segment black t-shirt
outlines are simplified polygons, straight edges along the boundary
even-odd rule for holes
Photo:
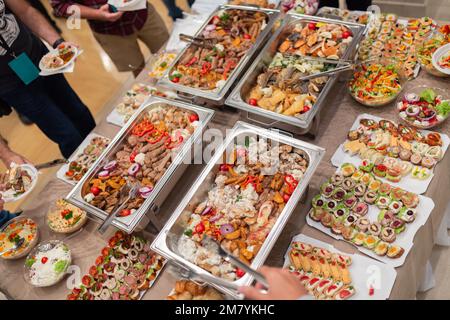
[[[40,60],[47,51],[45,46],[40,39],[33,34],[14,14],[9,11],[4,2],[4,0],[0,0],[0,33],[17,56],[23,53],[27,54],[36,66],[38,66]],[[19,87],[24,85],[23,83],[9,66],[8,63],[14,59],[0,46],[0,94],[9,92]]]

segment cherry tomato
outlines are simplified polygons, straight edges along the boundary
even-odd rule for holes
[[[104,260],[104,257],[102,256],[98,256],[95,261],[95,265],[98,266],[102,264]]]
[[[78,300],[78,295],[74,294],[70,294],[67,296],[67,300],[72,300],[70,301]]]
[[[122,240],[124,237],[125,236],[123,232],[119,230],[115,233],[115,237],[120,240]]]
[[[84,284],[87,288],[88,287],[91,285],[91,277],[89,275],[85,275],[82,279],[83,286]]]
[[[244,34],[243,37],[245,39],[251,39],[252,38],[250,34]]]
[[[197,114],[192,114],[189,116],[189,120],[191,123],[199,120],[199,118]]]
[[[218,24],[216,23],[220,22],[220,17],[216,15],[212,18],[212,21],[210,21],[214,24]]]
[[[107,257],[110,253],[110,248],[106,247],[104,247],[101,252],[103,257]]]
[[[305,113],[309,111],[311,108],[310,106],[304,106],[303,109],[304,114]]]
[[[344,31],[342,35],[342,38],[346,39],[347,38],[353,35],[352,34],[350,31]]]
[[[69,170],[66,172],[66,176],[71,177],[75,176],[74,175],[74,171],[73,170]]]
[[[42,264],[45,264],[48,260],[48,258],[47,257],[43,257],[41,260]]]
[[[237,268],[235,274],[236,272],[236,276],[239,278],[241,278],[246,274],[244,273],[246,272],[241,269]]]
[[[127,209],[125,209],[121,211],[120,216],[123,217],[129,216],[131,214],[131,210]]]
[[[311,30],[315,30],[316,28],[316,24],[311,22],[311,23],[308,24],[308,28]]]
[[[287,202],[289,201],[290,197],[291,196],[287,194],[283,194],[283,198],[284,202],[288,203]]]
[[[258,104],[257,100],[253,98],[249,99],[249,104],[253,106],[257,106]]]
[[[179,83],[180,79],[179,77],[174,77],[174,79],[173,77],[171,81],[175,83]]]
[[[130,162],[134,163],[135,162],[135,158],[137,154],[135,153],[137,152],[133,152],[132,154],[131,152],[130,158]]]
[[[90,190],[93,195],[94,193],[94,196],[97,196],[101,191],[98,187],[92,186]]]
[[[116,237],[112,237],[109,241],[108,243],[111,248],[115,247],[116,243],[117,245],[118,239]]]
[[[369,296],[373,296],[375,292],[373,291],[375,291],[373,287],[370,287],[369,292]]]
[[[77,296],[81,293],[81,289],[79,288],[73,288],[72,290],[72,294],[76,295]]]
[[[93,277],[94,277],[98,274],[98,270],[96,266],[91,266],[89,270],[89,274]]]
[[[203,223],[201,221],[200,223],[196,225],[195,230],[196,233],[200,234],[204,232],[205,231],[205,227]]]

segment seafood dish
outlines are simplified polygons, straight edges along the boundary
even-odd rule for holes
[[[399,182],[404,176],[409,176],[415,179],[426,180],[431,176],[431,171],[436,164],[443,158],[444,152],[442,148],[443,143],[441,135],[435,132],[431,132],[426,135],[419,131],[411,127],[400,124],[398,125],[388,120],[383,120],[377,121],[370,119],[361,119],[359,127],[355,130],[351,130],[348,134],[348,139],[343,145],[344,151],[363,159],[363,166],[367,167],[367,172],[373,172],[377,176],[386,179],[391,182]]]
[[[87,219],[87,215],[85,211],[69,203],[65,199],[60,199],[56,201],[55,205],[51,208],[47,214],[47,224],[52,231],[59,233],[71,233],[76,231],[82,227],[86,223]]]
[[[27,255],[36,244],[38,240],[38,226],[31,218],[19,217],[11,220],[0,230],[0,252],[5,254],[0,256],[1,258],[6,260],[17,259]],[[22,245],[16,249],[13,249],[19,241],[23,241]]]
[[[40,62],[40,66],[41,70],[45,70],[54,71],[59,70],[65,67],[74,61],[78,53],[78,49],[74,46],[66,43],[62,43],[55,50],[50,52],[43,56]]]
[[[151,63],[150,70],[148,74],[150,78],[154,78],[157,79],[161,78],[176,58],[176,53],[168,52],[163,52],[159,54],[158,54],[154,61]]]
[[[159,106],[148,111],[142,119],[132,127],[131,132],[113,154],[104,161],[108,161],[95,175],[85,183],[82,193],[84,201],[110,214],[120,198],[120,191],[124,184],[137,182],[140,184],[139,195],[135,198],[130,200],[119,216],[124,217],[133,214],[151,194],[155,186],[162,177],[171,164],[176,154],[193,133],[199,123],[199,116],[193,112],[173,106],[163,107]]]
[[[29,253],[25,262],[25,278],[28,282],[30,284],[36,287],[46,287],[51,286],[59,282],[64,276],[71,263],[71,253],[67,245],[60,241],[56,240],[51,240],[46,242],[41,243]]]
[[[338,17],[345,21],[362,24],[366,25],[370,23],[371,16],[370,12],[357,11],[353,11],[345,9],[341,9],[332,7],[321,7],[317,13],[317,15],[329,15]]]
[[[361,63],[356,69],[352,78],[348,84],[348,88],[351,95],[355,100],[364,105],[367,106],[375,107],[387,104],[396,99],[400,92],[401,92],[403,83],[402,72],[397,66],[389,61],[382,60],[384,61],[369,61]]]
[[[110,142],[111,139],[95,135],[91,135],[88,139],[90,139],[88,143],[81,152],[74,156],[67,166],[65,166],[63,170],[65,170],[64,176],[64,180],[70,182],[75,183],[81,180],[84,175],[95,162]]]
[[[317,0],[282,0],[281,4],[282,6],[282,11],[285,13],[293,13],[309,15],[314,15],[317,11],[319,3],[319,1]]]
[[[317,60],[303,58],[295,55],[289,56],[284,56],[281,52],[277,52],[272,61],[257,78],[256,84],[250,92],[246,100],[249,105],[258,107],[284,115],[302,118],[305,113],[312,109],[318,97],[328,80],[326,76],[316,78],[303,82],[297,81],[300,77],[318,73],[333,69],[335,65]]]
[[[220,91],[241,62],[242,58],[253,48],[263,29],[267,26],[268,16],[265,12],[255,10],[233,9],[225,9],[219,11],[216,15],[211,18],[208,24],[201,32],[198,36],[203,38],[207,42],[211,44],[211,47],[203,46],[202,47],[192,44],[188,46],[169,73],[169,80],[173,83],[192,88],[208,91]]]
[[[89,274],[83,276],[81,285],[73,289],[71,293],[67,295],[67,300],[137,300],[141,298],[149,288],[151,288],[165,265],[165,260],[161,257],[150,250],[150,244],[147,240],[135,235],[128,235],[118,230],[113,237],[109,240],[108,245],[101,250],[101,254],[96,258],[95,263],[89,269]]]
[[[410,125],[419,128],[424,129],[431,128],[443,122],[450,115],[450,100],[443,96],[446,92],[443,90],[435,88],[435,89],[419,86],[408,91],[397,103],[397,107],[400,118]]]
[[[271,230],[309,166],[309,157],[304,150],[294,148],[288,145],[273,145],[266,139],[258,140],[254,137],[247,137],[245,144],[238,144],[223,164],[216,165],[214,183],[210,188],[206,199],[197,204],[191,214],[183,235],[178,241],[178,250],[184,258],[216,276],[227,280],[234,281],[244,276],[245,272],[223,259],[202,243],[204,236],[211,237],[227,250],[249,266],[258,253]],[[277,167],[272,161],[281,159]]]
[[[10,168],[4,174],[0,174],[0,194],[2,195],[2,199],[6,202],[10,202],[18,200],[23,197],[30,192],[34,187],[36,183],[37,179],[37,170],[32,166],[27,164],[23,165],[19,165],[12,163]]]
[[[450,25],[444,25],[437,30],[419,46],[417,52],[417,56],[422,68],[429,73],[436,76],[445,77],[449,75],[442,73],[435,68],[432,63],[432,57],[435,51],[442,46],[446,44],[450,43]]]
[[[378,179],[376,175],[369,172],[363,165],[358,168],[351,164],[347,163],[341,166],[339,172],[335,174],[321,186],[321,193],[312,198],[312,207],[309,213],[311,219],[330,229],[332,233],[357,246],[366,248],[381,257],[386,256],[392,259],[400,258],[406,250],[395,243],[400,234],[406,230],[408,224],[413,223],[419,213],[417,209],[420,200],[418,195],[393,186]],[[368,216],[370,206],[377,207],[379,211],[376,221],[371,221]]]
[[[301,56],[310,56],[338,60],[344,55],[348,47],[353,42],[353,33],[350,28],[342,24],[337,24],[329,22],[313,21],[297,24],[290,35],[282,42],[278,49],[282,53],[297,54]]]
[[[224,300],[224,296],[219,292],[215,289],[207,285],[201,286],[194,282],[187,280],[177,280],[174,288],[167,298],[167,300]]]
[[[374,26],[369,31],[366,37],[361,43],[358,56],[361,61],[376,58],[386,58],[395,60],[397,64],[403,66],[406,78],[412,78],[416,76],[418,63],[416,48],[422,43],[435,28],[436,24],[431,18],[425,17],[417,19],[401,20],[394,14],[384,14],[375,16]]]
[[[230,0],[227,4],[234,5],[254,6],[258,7],[272,9],[276,9],[276,2],[268,0]]]
[[[313,246],[304,242],[292,241],[288,255],[290,262],[289,271],[297,275],[300,281],[305,287],[309,294],[320,300],[346,300],[353,296],[356,292],[349,269],[352,264],[352,257],[333,252],[323,248]]]

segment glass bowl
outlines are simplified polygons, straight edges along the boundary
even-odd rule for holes
[[[375,59],[370,59],[362,62],[356,65],[354,72],[349,81],[347,86],[350,94],[356,101],[365,106],[372,107],[380,107],[388,104],[395,100],[401,92],[407,80],[404,70],[400,64],[394,60],[385,58],[379,58]],[[379,97],[371,96],[366,88],[361,88],[365,85],[370,85],[370,83],[363,80],[367,78],[365,73],[370,71],[371,69],[375,70],[371,74],[377,73],[377,70],[381,70],[384,72],[392,72],[397,75],[396,81],[400,87],[396,88],[392,92]],[[379,79],[379,76],[375,75],[374,79]]]
[[[72,260],[71,257],[71,253],[67,245],[61,241],[57,240],[50,240],[38,244],[28,255],[24,267],[24,278],[29,284],[35,287],[47,287],[52,286],[61,281],[66,274],[68,268],[71,264]]]
[[[444,89],[422,85],[418,85],[410,88],[405,88],[404,93],[399,96],[396,103],[396,106],[399,118],[405,123],[411,126],[421,129],[430,129],[444,122],[450,115],[450,113],[445,116],[439,114],[435,108],[429,108],[423,104],[425,102],[419,103],[424,100],[420,98],[422,92],[427,89],[432,89],[438,98],[440,96],[440,101],[448,101],[450,104],[450,96],[448,91]],[[429,109],[435,112],[435,116],[430,115],[428,120],[423,117],[425,116],[420,116],[424,111],[431,112],[426,109]],[[410,106],[413,115],[418,109],[419,113],[417,116],[412,115],[408,116],[405,109]],[[419,98],[419,102],[411,102]]]
[[[58,199],[50,205],[46,215],[46,224],[53,232],[62,234],[66,234],[73,233],[81,229],[88,220],[86,211],[83,210],[69,203],[63,199]],[[64,218],[62,214],[64,210],[70,210],[65,216]],[[74,216],[74,211],[76,213]]]
[[[440,47],[450,42],[450,36],[447,36],[449,39],[446,39],[446,36],[440,32],[437,30],[430,34],[430,36],[425,39],[417,49],[417,57],[422,69],[428,73],[434,76],[439,77],[448,77],[450,76],[438,70],[433,66],[432,61],[432,57],[434,52]]]

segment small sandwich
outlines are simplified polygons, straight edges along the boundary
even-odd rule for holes
[[[349,256],[336,253],[335,252],[332,256],[332,261],[334,261],[338,263],[342,264],[346,266],[350,266],[352,263],[352,258]]]
[[[334,295],[334,299],[337,300],[344,300],[348,299],[353,296],[356,292],[354,287],[350,285],[344,287]]]
[[[398,215],[397,214],[398,218],[406,222],[406,223],[410,223],[414,221],[416,216],[416,211],[415,209],[403,207],[400,211]]]
[[[302,285],[306,286],[306,285],[313,276],[314,276],[312,272],[306,272],[304,273],[299,276],[299,280]]]
[[[292,265],[294,266],[296,270],[302,270],[302,265],[300,256],[300,252],[296,250],[291,250],[289,253],[289,257]]]
[[[375,247],[380,240],[378,237],[372,235],[368,235],[365,240],[363,244],[366,248],[371,250],[375,248]]]
[[[318,276],[313,276],[306,284],[305,286],[307,290],[313,292],[315,289],[319,284],[322,279],[323,281],[322,277]]]
[[[317,257],[312,254],[308,254],[307,257],[309,261],[311,266],[311,270],[315,275],[319,275],[321,271],[321,267]]]
[[[325,209],[321,208],[311,208],[309,215],[311,219],[317,222],[320,222],[324,215],[328,213],[327,212]]]
[[[391,245],[388,250],[387,252],[387,256],[390,258],[394,258],[392,259],[398,258],[402,256],[404,252],[404,249],[399,246],[395,245]]]
[[[351,226],[344,226],[344,228],[342,230],[342,235],[345,240],[350,241],[353,239],[358,232]]]
[[[320,297],[328,287],[333,284],[333,280],[330,278],[323,278],[319,283],[316,288],[317,293],[318,293]]]
[[[355,236],[352,240],[353,243],[358,246],[362,246],[366,238],[366,234],[364,232],[360,232],[355,235]]]
[[[329,278],[331,275],[331,269],[327,259],[320,256],[318,260],[321,268],[320,275],[324,278]]]
[[[296,249],[297,250],[309,253],[313,251],[313,247],[311,245],[304,243],[296,241],[291,244],[292,248]]]
[[[335,281],[334,283],[329,286],[328,287],[328,288],[324,290],[325,293],[327,297],[334,297],[334,296],[340,289],[344,287],[344,286],[343,282],[339,281]]]
[[[386,255],[389,245],[389,244],[383,241],[380,241],[376,246],[374,250],[374,251],[378,256],[382,256]]]

